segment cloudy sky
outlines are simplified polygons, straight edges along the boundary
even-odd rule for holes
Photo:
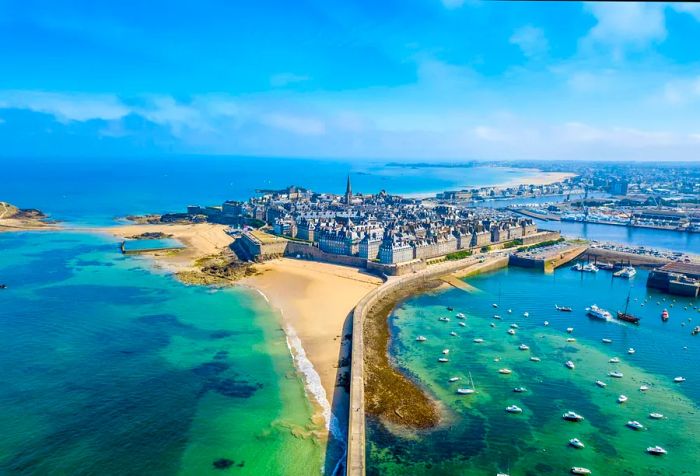
[[[224,154],[335,158],[700,160],[700,4],[482,2],[465,0],[390,0],[200,1],[190,2],[124,0],[120,2],[0,0],[0,156],[43,155],[107,156],[112,155]]]

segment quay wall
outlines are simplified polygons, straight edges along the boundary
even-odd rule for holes
[[[353,312],[352,335],[351,373],[347,455],[346,464],[346,475],[351,476],[364,476],[366,469],[366,429],[364,397],[364,337],[363,326],[365,318],[372,309],[380,300],[396,293],[405,293],[443,275],[454,273],[459,276],[463,277],[508,266],[508,256],[503,254],[495,254],[488,258],[470,257],[463,260],[445,262],[434,265],[412,274],[389,278],[385,283],[371,291],[358,303]]]
[[[612,250],[608,250],[599,248],[588,248],[582,256],[582,258],[592,261],[599,260],[613,263],[622,261],[626,264],[628,263],[633,266],[641,266],[653,268],[661,266],[670,262],[670,259],[653,256],[630,253]]]

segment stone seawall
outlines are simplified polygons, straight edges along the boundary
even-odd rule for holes
[[[352,353],[348,435],[348,444],[346,466],[347,476],[364,476],[366,468],[365,419],[364,372],[364,346],[363,325],[366,317],[374,305],[384,298],[397,293],[406,293],[412,290],[420,288],[430,281],[444,275],[455,273],[463,277],[504,267],[508,265],[508,255],[499,255],[486,258],[472,257],[463,260],[446,262],[431,266],[424,270],[408,275],[390,278],[387,282],[367,294],[356,306],[353,315]]]
[[[297,257],[308,259],[361,268],[367,268],[367,260],[356,256],[341,255],[325,252],[309,243],[298,242],[292,241],[288,241],[284,252],[284,256]]]

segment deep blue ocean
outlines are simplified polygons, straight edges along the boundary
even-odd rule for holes
[[[189,204],[216,205],[228,199],[244,200],[254,195],[256,189],[276,189],[294,185],[320,192],[341,193],[345,191],[347,175],[351,175],[353,192],[376,193],[382,190],[398,194],[428,193],[469,186],[493,185],[533,175],[530,170],[488,166],[449,168],[386,167],[386,162],[259,158],[207,156],[203,157],[65,159],[0,159],[0,199],[24,208],[38,208],[55,218],[76,224],[107,225],[116,217],[135,214],[183,211]]]

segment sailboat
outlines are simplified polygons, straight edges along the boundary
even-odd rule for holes
[[[476,391],[472,376],[470,371],[469,376],[470,381],[471,385],[471,388],[458,388],[457,390],[457,394],[462,395],[468,395],[476,393]]]
[[[628,308],[630,300],[631,288],[627,296],[625,308],[624,312],[617,311],[616,317],[620,320],[634,324],[638,325],[640,320],[639,318],[633,315],[628,313]]]

